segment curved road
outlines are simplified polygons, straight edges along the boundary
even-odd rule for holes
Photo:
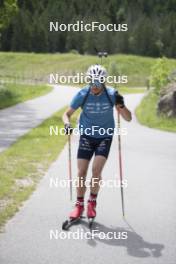
[[[58,187],[51,185],[54,181],[59,184],[59,180],[67,180],[67,145],[64,149],[58,159],[54,162],[34,193],[17,214],[9,221],[5,227],[4,232],[0,234],[0,264],[62,264],[83,263],[87,264],[91,263],[102,264],[139,264],[175,264],[176,260],[176,205],[175,207],[176,195],[175,189],[176,183],[176,170],[175,166],[176,154],[176,134],[164,132],[147,128],[138,124],[134,116],[131,123],[122,122],[122,126],[127,128],[128,134],[122,137],[122,144],[124,175],[128,185],[125,189],[125,199],[126,221],[122,220],[121,207],[120,192],[119,188],[106,187],[102,187],[101,191],[98,198],[97,216],[94,228],[96,235],[93,239],[77,239],[76,234],[84,236],[89,231],[86,220],[83,220],[82,224],[72,227],[71,232],[61,233],[61,225],[73,205],[69,200],[69,188]],[[110,155],[105,167],[103,175],[103,180],[117,180],[118,175],[117,148],[117,139],[114,138]],[[135,106],[139,103],[142,95],[126,95],[127,105],[134,111]],[[78,138],[74,137],[72,141],[73,167],[73,176],[76,177],[76,150]],[[105,239],[99,236],[109,232],[117,236],[113,239]],[[127,236],[127,239],[122,239],[122,234]],[[121,239],[116,239],[118,238],[117,234],[121,235]]]
[[[55,85],[53,90],[49,93],[43,96],[12,106],[2,110],[0,110],[0,153],[7,148],[13,143],[20,137],[27,133],[28,131],[37,126],[54,113],[66,105],[71,99],[77,90],[73,87],[69,87],[60,85]]]

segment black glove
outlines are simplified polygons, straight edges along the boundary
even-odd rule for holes
[[[73,129],[71,125],[72,124],[66,124],[64,125],[65,131],[66,136],[67,135],[71,135],[73,131]]]
[[[119,105],[121,109],[122,108],[125,106],[124,101],[124,97],[122,96],[116,91],[115,94],[115,105]]]

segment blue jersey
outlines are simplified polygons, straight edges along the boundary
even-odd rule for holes
[[[89,93],[83,106],[79,121],[79,128],[82,134],[88,135],[92,137],[98,138],[107,137],[112,137],[115,125],[113,113],[113,107],[115,104],[115,95],[114,97],[115,89],[113,88],[106,88],[109,98],[108,97],[105,90],[99,95],[95,95],[91,93],[91,90]],[[70,105],[71,108],[76,109],[77,109],[82,106],[82,104],[88,92],[89,88],[89,86],[87,86],[79,91],[73,99]]]

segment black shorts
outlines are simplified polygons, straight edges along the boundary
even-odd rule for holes
[[[105,157],[106,158],[108,157],[112,141],[112,137],[96,138],[91,137],[86,135],[81,135],[80,138],[79,142],[79,146],[77,154],[77,158],[80,159],[84,159],[91,160],[92,157],[95,152],[95,156],[97,155],[101,155]]]

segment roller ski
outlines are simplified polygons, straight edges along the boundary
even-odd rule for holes
[[[69,218],[69,219],[65,221],[62,225],[62,230],[66,230],[65,231],[69,230],[69,228],[73,225],[77,223],[82,219],[80,218],[85,218],[82,216],[84,209],[84,208],[83,204],[77,201],[77,202],[73,211],[70,213]]]
[[[87,211],[87,215],[89,227],[91,229],[95,218],[96,216],[96,200],[88,200]]]

